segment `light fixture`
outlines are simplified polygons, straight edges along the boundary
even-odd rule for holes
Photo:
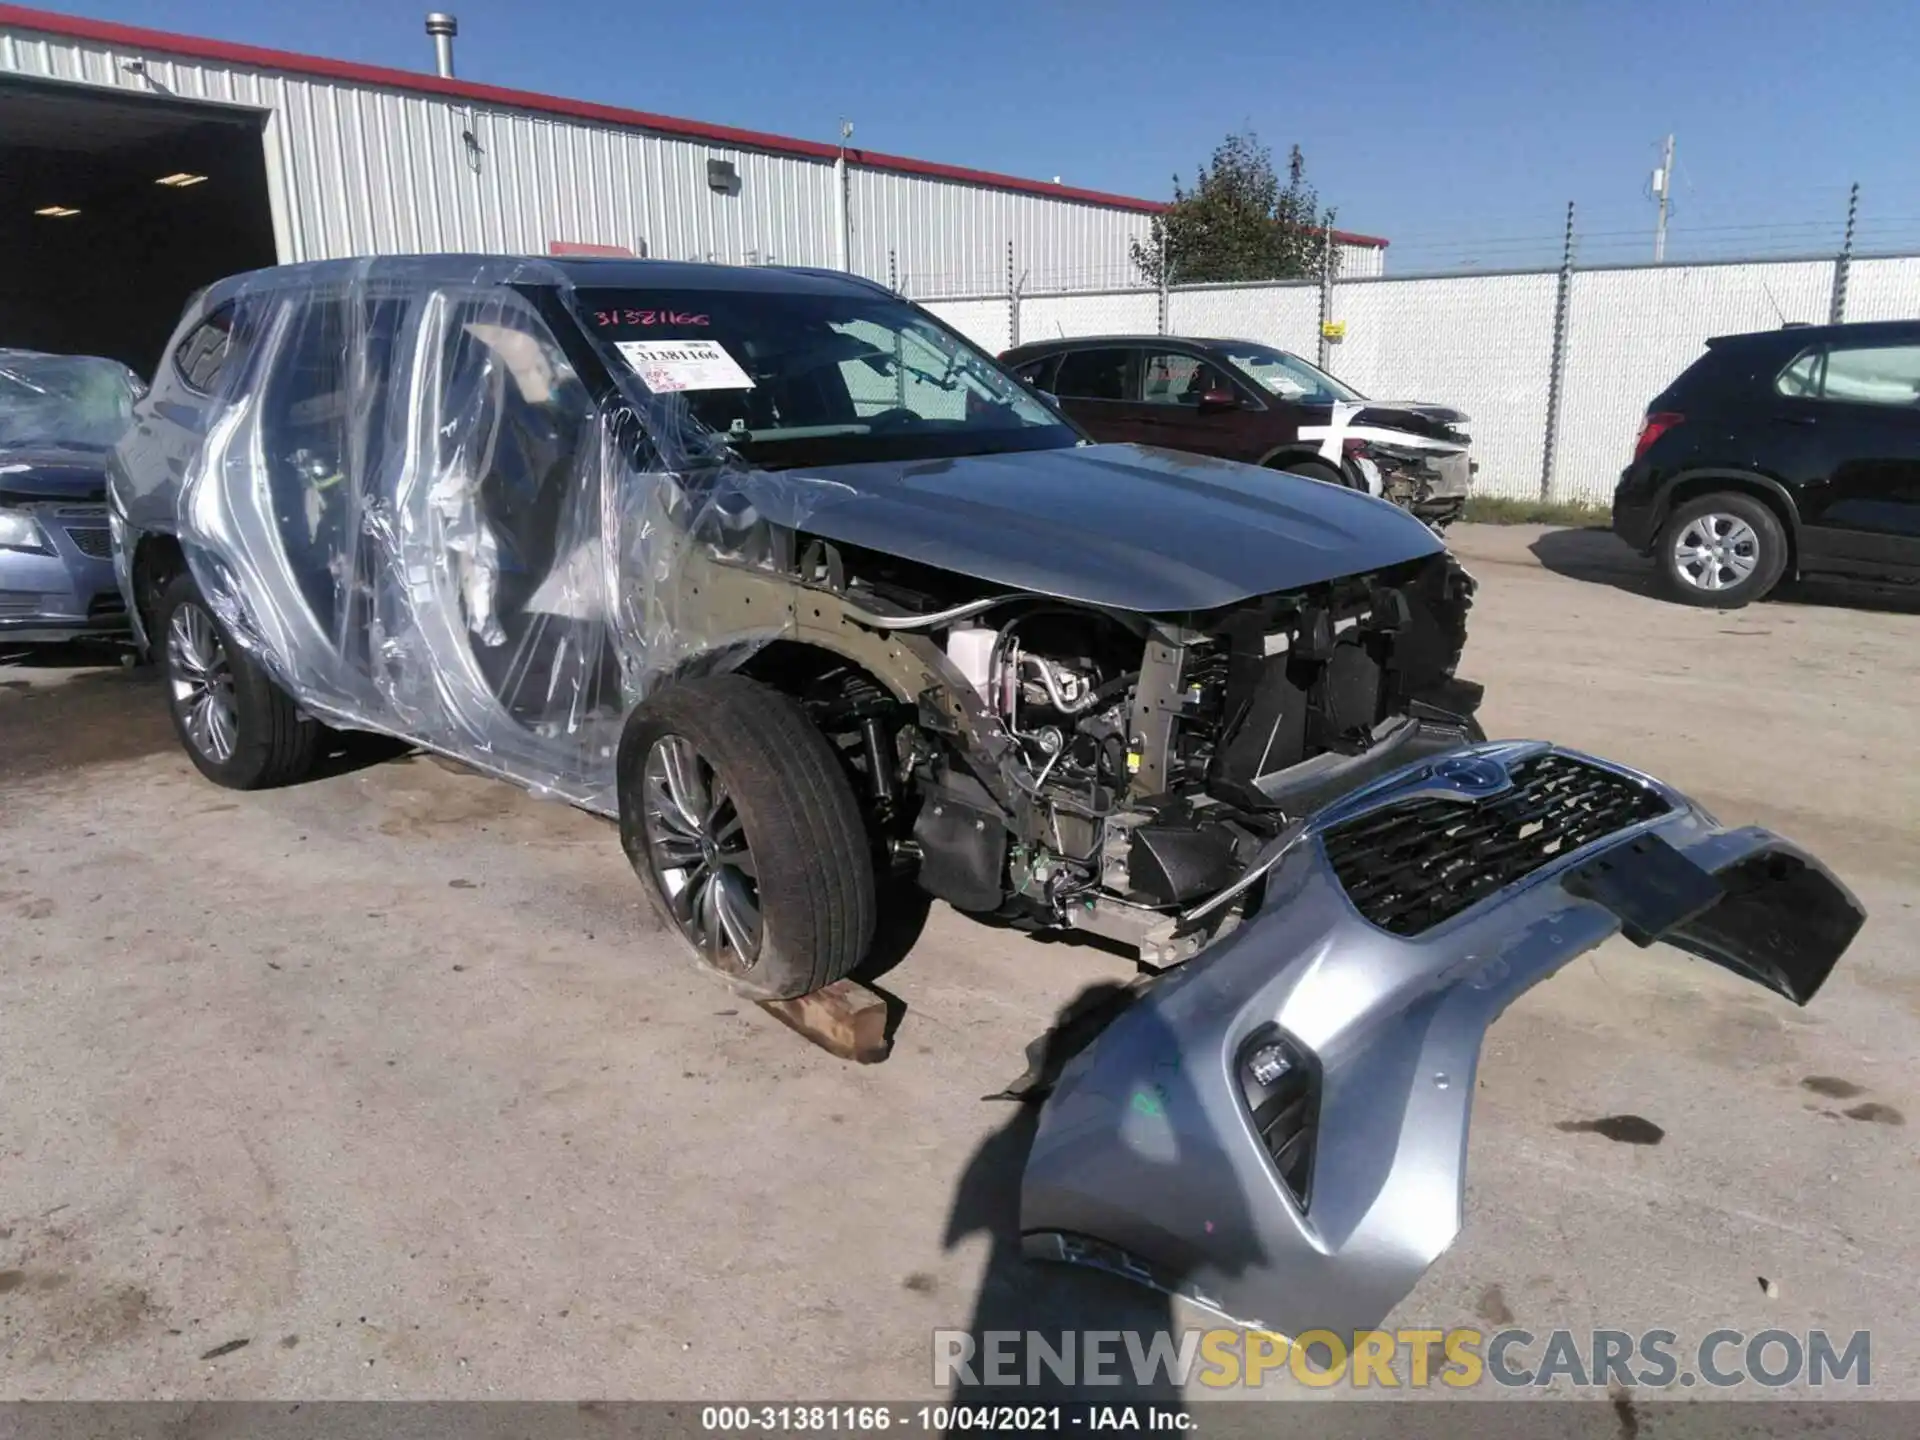
[[[82,212],[77,208],[55,205],[49,205],[35,210],[34,214],[38,216],[57,218],[65,218],[77,215]]]
[[[176,188],[184,188],[201,183],[207,179],[207,175],[188,172],[178,172],[166,176],[160,177],[155,183]]]

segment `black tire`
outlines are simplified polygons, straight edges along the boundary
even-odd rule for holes
[[[851,973],[867,957],[876,929],[877,883],[871,847],[851,784],[827,739],[792,699],[744,676],[729,674],[669,684],[641,705],[628,722],[620,747],[618,781],[622,843],[658,919],[688,942],[703,965],[752,998],[787,999],[813,992]],[[679,869],[668,865],[661,846],[703,844],[683,839],[663,776],[668,755],[686,752],[667,743],[677,737],[695,752],[694,777],[714,817],[730,802],[732,813],[707,823],[704,856]],[[719,896],[747,895],[758,910],[750,956],[730,943],[733,931],[721,923]],[[750,871],[726,862],[744,853]]]
[[[1777,514],[1757,497],[1731,490],[1700,496],[1678,505],[1662,527],[1655,548],[1661,586],[1668,598],[1694,606],[1723,609],[1736,609],[1763,598],[1776,587],[1788,567],[1788,541]],[[1705,557],[1686,563],[1679,551],[1688,540],[1697,555],[1709,544],[1728,544],[1724,562]]]
[[[1360,488],[1353,485],[1332,465],[1321,461],[1301,459],[1282,462],[1277,468],[1287,473],[1346,488]]]
[[[154,635],[155,657],[167,681],[170,715],[183,748],[203,776],[224,787],[242,791],[293,784],[311,772],[325,727],[301,713],[295,702],[252,660],[241,651],[201,595],[189,573],[174,577],[159,597]],[[217,666],[224,668],[224,687],[215,668],[210,682],[223,694],[231,721],[230,743],[224,749],[196,736],[192,715],[195,684],[201,682],[188,662],[187,634],[205,625],[217,647]],[[184,628],[176,632],[176,618]]]

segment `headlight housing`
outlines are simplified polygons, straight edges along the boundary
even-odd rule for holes
[[[52,554],[45,536],[32,514],[23,510],[0,507],[0,548],[42,554]]]

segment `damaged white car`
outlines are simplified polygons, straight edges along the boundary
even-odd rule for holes
[[[1483,1029],[1513,996],[1616,931],[1693,951],[1805,1004],[1863,923],[1860,906],[1820,863],[1766,831],[1726,829],[1657,780],[1540,742],[1487,743],[1473,718],[1480,691],[1456,676],[1473,584],[1419,520],[1363,493],[1176,452],[1097,444],[940,322],[876,285],[844,274],[635,262],[434,257],[305,265],[238,277],[195,297],[117,459],[111,487],[117,568],[142,635],[165,668],[174,719],[189,756],[210,779],[240,789],[297,780],[328,726],[385,732],[612,817],[653,905],[705,964],[757,998],[807,994],[862,964],[888,887],[914,884],[962,909],[1037,928],[1079,928],[1128,943],[1160,973],[1057,1080],[1027,1172],[1022,1222],[1034,1253],[1107,1266],[1284,1332],[1370,1325],[1395,1303],[1458,1229],[1466,1118]]]

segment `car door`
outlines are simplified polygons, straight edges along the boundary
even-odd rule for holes
[[[1903,575],[1920,572],[1920,332],[1909,338],[1832,341],[1807,350],[1782,372],[1775,384],[1779,420],[1800,430],[1807,479],[1798,497],[1802,526],[1800,551],[1803,568],[1864,575]]]
[[[1067,350],[1062,354],[1053,378],[1053,393],[1066,413],[1098,442],[1159,444],[1140,423],[1139,406],[1135,403],[1137,351],[1129,347],[1105,345]]]
[[[1140,388],[1135,422],[1150,445],[1242,461],[1258,461],[1268,448],[1260,422],[1265,408],[1222,367],[1196,351],[1183,348],[1143,349],[1137,370]]]

